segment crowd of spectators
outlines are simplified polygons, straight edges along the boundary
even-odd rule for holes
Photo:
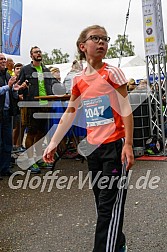
[[[3,176],[10,176],[13,172],[12,168],[13,162],[16,163],[16,159],[20,153],[26,151],[28,165],[31,172],[37,174],[41,172],[41,168],[51,168],[51,166],[43,162],[42,158],[42,153],[43,145],[47,145],[45,137],[48,129],[48,120],[44,118],[34,118],[35,114],[40,113],[49,112],[49,107],[47,107],[48,100],[39,100],[38,106],[31,106],[32,102],[36,101],[35,97],[51,95],[59,95],[70,94],[70,90],[72,78],[69,79],[67,84],[66,79],[61,81],[61,74],[59,68],[53,67],[47,68],[42,62],[42,50],[37,46],[33,46],[30,51],[31,62],[27,66],[19,62],[15,63],[12,58],[7,58],[2,52],[0,55],[0,180],[3,180]],[[71,145],[75,146],[75,150],[71,153],[67,150],[68,153],[63,154],[67,158],[73,158],[77,156],[76,146],[71,136]],[[77,61],[76,59],[72,65],[72,72],[74,73],[81,70]],[[29,104],[21,107],[18,105],[20,101]],[[64,139],[64,147],[65,149],[68,136],[67,134]]]
[[[82,67],[78,61],[74,60],[71,66],[71,69],[63,81],[61,77],[60,69],[52,66],[48,68],[42,64],[42,50],[37,46],[33,46],[30,51],[31,62],[27,66],[19,62],[15,63],[12,58],[6,58],[4,54],[0,53],[0,133],[0,180],[2,180],[4,176],[10,176],[12,173],[12,165],[11,158],[13,153],[19,153],[26,150],[27,154],[27,161],[29,164],[29,168],[31,172],[36,174],[41,172],[41,168],[50,168],[50,166],[41,160],[42,153],[41,153],[44,142],[39,140],[44,138],[48,129],[47,124],[47,119],[39,118],[34,118],[34,113],[48,112],[47,104],[48,100],[40,101],[38,107],[19,107],[18,104],[19,101],[31,102],[35,101],[35,96],[59,95],[70,94],[71,90],[72,80],[75,75],[82,70]],[[87,131],[82,131],[79,126],[74,128],[76,138],[75,140],[72,135],[68,134],[64,137],[59,147],[60,152],[63,152],[66,148],[67,142],[70,137],[71,145],[74,151],[67,150],[63,157],[68,158],[74,158],[79,156],[76,150],[76,139],[79,143],[81,137],[85,135]],[[128,92],[146,90],[147,88],[147,80],[142,80],[137,84],[134,78],[130,78],[127,84]],[[167,134],[167,122],[165,122],[165,134]],[[14,162],[17,155],[15,155]]]

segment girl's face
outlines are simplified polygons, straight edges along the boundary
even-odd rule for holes
[[[99,59],[99,60],[103,59],[107,51],[108,47],[108,38],[106,32],[102,29],[93,29],[93,30],[88,32],[86,39],[83,43],[80,44],[80,49],[85,53],[87,61],[89,59]]]

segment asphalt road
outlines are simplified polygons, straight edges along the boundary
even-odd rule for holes
[[[90,190],[88,180],[82,188],[82,181],[87,178],[87,163],[73,160],[62,160],[57,163],[56,167],[59,171],[52,187],[51,180],[48,180],[45,187],[44,175],[48,172],[45,168],[40,176],[30,175],[24,171],[18,176],[12,179],[6,178],[0,182],[0,252],[7,252],[92,252],[94,233],[96,222],[96,216],[92,191]],[[127,238],[128,252],[167,252],[167,162],[147,161],[136,161],[131,174],[129,191],[128,192],[125,213],[124,231]]]

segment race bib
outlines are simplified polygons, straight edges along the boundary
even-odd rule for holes
[[[97,126],[102,125],[113,123],[114,121],[113,113],[110,104],[109,96],[105,95],[103,96],[102,96],[85,100],[81,101],[83,102],[84,111],[85,111],[87,127]]]

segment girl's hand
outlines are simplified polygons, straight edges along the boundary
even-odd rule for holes
[[[125,162],[127,163],[126,168],[127,171],[133,166],[134,162],[134,158],[132,145],[127,144],[125,143],[122,150],[122,155],[121,157],[122,163],[126,163]]]
[[[57,150],[57,148],[55,144],[55,143],[50,142],[50,143],[46,149],[45,150],[43,154],[43,158],[44,162],[49,163],[55,162],[54,161],[54,155]]]

